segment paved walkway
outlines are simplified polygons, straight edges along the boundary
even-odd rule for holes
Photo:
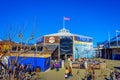
[[[65,80],[64,78],[65,70],[64,68],[60,68],[60,71],[56,72],[55,68],[54,70],[50,70],[46,72],[44,72],[38,73],[38,77],[39,77],[41,78],[37,80]],[[104,70],[96,69],[95,72],[95,80],[104,80],[104,77],[106,74],[107,78],[109,78],[109,75],[110,69],[116,67],[114,66],[119,67],[120,67],[120,63],[119,65],[120,61],[108,60],[107,60],[106,64],[107,62],[107,68]],[[83,77],[84,79],[85,73],[85,69],[73,69],[73,77],[71,77],[68,79],[67,80],[82,80]],[[77,75],[77,71],[79,71],[79,72]],[[34,79],[33,79],[31,80],[36,80]]]
[[[37,74],[37,78],[38,77],[40,78],[37,80],[65,80],[64,76],[65,72],[65,69],[61,68],[57,73],[56,70],[51,70],[46,72],[42,72]],[[84,79],[85,73],[85,69],[73,69],[73,76],[66,80],[82,80],[83,77]],[[98,74],[96,74],[96,79],[94,80],[104,80],[103,77],[104,74],[101,75],[101,71],[100,70],[96,70],[94,71]],[[77,72],[77,71],[79,71],[78,75]],[[31,79],[34,80],[34,79],[35,78]],[[104,73],[106,74],[105,71]]]

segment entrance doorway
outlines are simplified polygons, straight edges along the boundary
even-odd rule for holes
[[[65,60],[71,57],[73,55],[67,54],[62,54],[61,56],[60,54],[60,59],[63,60]]]

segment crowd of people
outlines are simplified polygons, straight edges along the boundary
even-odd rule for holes
[[[3,67],[0,63],[0,78],[2,79],[7,78],[11,78],[11,75],[12,77],[14,73],[14,78],[18,80],[30,80],[30,79],[32,76],[33,75],[32,72],[36,70],[35,69],[31,64],[26,65],[24,64],[15,64],[11,66],[7,67],[9,66],[4,64],[4,68],[6,69],[1,68]],[[88,61],[90,60],[85,59],[87,60],[84,60],[85,75],[83,79],[81,80],[96,80],[96,76],[94,67],[92,66],[94,65],[89,66]],[[111,68],[109,72],[109,76],[104,76],[104,80],[120,80],[120,73],[116,70],[118,69],[115,69]],[[65,72],[64,77],[65,79],[69,79],[71,77],[76,75],[74,73],[73,75],[72,66],[73,61],[72,61],[69,57],[68,60],[67,60],[69,64],[68,66],[65,66]],[[51,69],[55,69],[56,71],[57,72],[58,72],[60,67],[61,67],[60,61],[56,60],[55,59],[52,63],[51,61]],[[28,73],[29,75],[29,76],[25,74]],[[90,61],[92,61],[91,59]]]
[[[95,72],[95,67],[94,67],[96,63],[97,65],[99,61],[97,61],[90,59],[82,59],[81,63],[82,61],[84,64],[85,74],[84,78],[81,79],[84,80],[97,80],[96,73],[95,75],[96,70]],[[109,75],[106,76],[102,75],[104,76],[104,80],[120,80],[120,74],[118,70],[113,68],[111,69],[110,69],[108,74],[110,75],[108,76]],[[69,67],[65,67],[65,79],[69,79],[70,76],[73,76],[72,72],[72,68],[71,61],[73,64],[73,60],[72,62],[68,57],[69,65]],[[105,61],[102,62],[105,63]],[[106,69],[105,67],[104,71]],[[75,62],[76,62],[76,61],[75,60]],[[101,62],[100,61],[100,63],[101,63]],[[100,68],[99,67],[99,69],[100,69]]]
[[[116,80],[120,80],[120,73],[115,69],[111,68],[110,71],[110,76],[109,74],[110,79],[109,79],[105,77],[105,80],[114,80],[114,79]]]
[[[31,64],[25,65],[24,64],[15,64],[15,65],[9,66],[9,67],[7,65],[5,66],[6,67],[6,69],[3,68],[2,65],[0,64],[0,78],[3,79],[7,78],[7,79],[11,80],[11,78],[17,79],[16,80],[26,80],[26,79],[29,80],[33,74],[32,73],[34,71],[34,67]],[[27,72],[29,74],[29,76],[28,75],[26,75]],[[8,67],[8,68],[7,67]]]

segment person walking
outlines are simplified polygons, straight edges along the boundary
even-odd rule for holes
[[[110,80],[114,80],[113,77],[114,77],[114,73],[112,68],[111,67],[110,74]]]
[[[87,80],[92,80],[92,68],[90,66],[88,69]]]
[[[93,65],[91,68],[92,72],[92,80],[95,80],[95,74],[94,76],[95,72]]]
[[[85,68],[87,71],[88,67],[88,60],[86,59],[84,63]]]
[[[56,71],[59,71],[59,63],[57,61],[55,64]]]
[[[118,80],[119,76],[119,72],[115,69],[114,73],[115,75],[115,79]]]

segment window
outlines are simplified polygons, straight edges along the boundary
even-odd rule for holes
[[[17,51],[17,46],[12,46],[12,51]]]

